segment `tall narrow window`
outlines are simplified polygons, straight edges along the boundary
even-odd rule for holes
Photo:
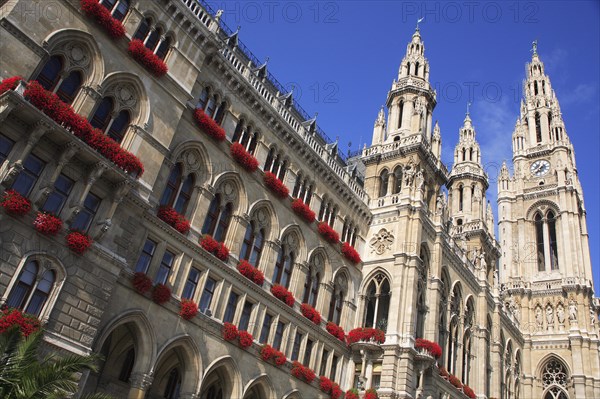
[[[23,169],[14,181],[11,188],[15,190],[25,197],[28,197],[41,174],[45,164],[42,160],[32,154],[30,154],[23,163]]]
[[[182,293],[182,299],[191,299],[194,295],[196,291],[200,275],[200,272],[197,268],[191,267]]]
[[[14,141],[13,141],[2,135],[0,135],[0,166],[1,166],[3,162],[7,159],[9,154],[11,151],[14,144]]]
[[[390,287],[388,279],[380,273],[367,285],[365,304],[365,315],[364,326],[376,328],[386,331],[387,327],[387,320],[389,311],[390,297]]]
[[[173,368],[169,374],[169,378],[168,378],[164,393],[163,398],[168,399],[175,399],[179,398],[180,394],[181,382],[181,377],[178,368]]]
[[[334,355],[332,359],[331,373],[330,376],[332,380],[335,380],[336,378],[338,364],[339,360],[338,356]]]
[[[56,278],[54,270],[47,270],[42,276],[42,278],[38,281],[33,293],[27,306],[24,312],[38,316],[47,300],[54,284]]]
[[[207,104],[209,96],[209,89],[205,87],[202,91],[199,97],[199,99],[196,108],[199,108],[204,110]]]
[[[292,351],[290,359],[292,361],[297,361],[299,357],[300,346],[301,344],[302,339],[302,335],[300,332],[296,332],[295,338],[293,344]]]
[[[112,98],[108,97],[104,97],[101,101],[96,110],[93,116],[90,121],[92,126],[101,130],[104,131],[107,127],[110,121],[112,110],[113,112],[114,104]]]
[[[542,216],[538,213],[535,214],[534,220],[536,239],[536,254],[538,267],[538,271],[544,271],[545,269],[544,239],[543,234],[543,226],[544,228]]]
[[[122,21],[127,13],[129,9],[129,0],[100,0],[100,4],[101,4],[109,10],[114,18],[120,21]]]
[[[153,240],[147,239],[143,247],[142,252],[138,260],[136,265],[135,272],[147,273],[149,266],[155,251],[157,245]]]
[[[393,194],[396,194],[400,192],[402,183],[402,168],[403,167],[399,166],[395,168],[394,173],[394,181]]]
[[[125,132],[130,123],[130,113],[126,110],[121,110],[110,126],[108,130],[107,135],[117,142],[121,143],[125,134]]]
[[[228,300],[223,319],[223,322],[232,322],[235,315],[237,304],[239,297],[239,295],[233,291],[231,291]]]
[[[150,24],[152,23],[151,19],[147,18],[146,18],[141,21],[141,22],[133,37],[133,39],[138,39],[143,41],[146,37],[148,34],[150,30]]]
[[[252,311],[253,305],[250,301],[245,301],[240,319],[239,326],[239,330],[244,330],[244,331],[248,329],[250,319]]]
[[[463,209],[463,193],[464,189],[463,186],[460,186],[458,191],[459,197],[459,211],[462,211]]]
[[[537,111],[535,114],[535,125],[536,137],[536,141],[537,143],[541,143],[542,139],[541,124],[540,119],[540,115]]]
[[[194,176],[190,174],[183,181],[182,176],[182,168],[180,164],[176,164],[171,171],[168,181],[160,201],[160,206],[172,206],[177,212],[181,214],[185,213],[191,197],[194,184]]]
[[[200,311],[204,313],[208,308],[209,310],[215,291],[216,285],[216,281],[209,277],[206,281],[203,292],[200,299],[199,306]]]
[[[267,342],[269,336],[271,325],[273,318],[273,316],[267,313],[266,313],[264,317],[260,335],[259,342],[263,344]]]
[[[322,355],[319,375],[321,376],[325,376],[326,374],[327,361],[329,356],[329,351],[325,349],[324,348]]]
[[[202,233],[212,235],[215,240],[220,241],[224,240],[230,221],[232,214],[233,205],[229,202],[222,206],[221,201],[221,197],[218,193],[212,200],[203,226]]]
[[[23,269],[17,283],[13,288],[8,298],[6,303],[9,308],[14,308],[23,309],[30,295],[34,285],[38,271],[38,265],[36,261],[29,261]]]
[[[276,284],[280,284],[288,288],[291,280],[292,269],[294,262],[294,252],[289,250],[289,248],[284,244],[279,252],[279,253],[275,268],[272,282]]]
[[[549,242],[550,248],[550,252],[551,270],[559,270],[558,257],[557,245],[556,224],[556,219],[554,214],[551,210],[547,215],[547,219],[549,234],[550,244]]]
[[[74,181],[61,173],[54,183],[54,190],[50,193],[42,207],[43,211],[58,215],[61,211],[69,196],[74,185]]]
[[[305,367],[309,367],[309,365],[312,353],[313,347],[314,342],[312,340],[308,339],[307,338],[306,348],[305,348],[303,364]]]
[[[283,336],[284,329],[284,325],[283,322],[279,321],[276,328],[273,343],[273,348],[280,350],[281,345]]]
[[[343,302],[343,292],[338,288],[340,287],[335,287],[331,299],[330,303],[328,319],[332,322],[339,325],[341,319],[341,315]]]
[[[401,100],[399,104],[399,112],[398,125],[398,129],[402,128],[402,124],[404,109],[405,104],[403,100]]]
[[[71,224],[71,229],[80,231],[87,232],[97,212],[100,205],[101,199],[95,195],[90,192],[86,197],[84,201],[83,206]]]
[[[264,242],[264,235],[265,237],[264,229],[259,229],[256,231],[254,224],[254,222],[251,222],[246,230],[246,231],[240,255],[240,259],[246,259],[252,265],[256,267],[258,265],[262,251]]]
[[[78,71],[72,71],[63,81],[59,87],[56,93],[59,98],[64,102],[68,104],[72,103],[80,88],[82,83],[82,74]]]
[[[175,255],[169,251],[165,251],[154,282],[156,284],[165,284],[169,276],[170,272],[172,268],[175,257]]]
[[[60,78],[60,73],[63,68],[63,62],[61,57],[57,56],[52,56],[46,63],[36,79],[41,86],[45,89],[49,91],[53,91]]]

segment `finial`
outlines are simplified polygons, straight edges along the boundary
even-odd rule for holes
[[[315,114],[314,118],[316,119],[318,115],[318,112],[315,112]]]
[[[270,58],[268,55],[265,59],[264,65],[265,64],[267,64],[269,62]]]
[[[472,104],[471,102],[467,102],[466,115],[467,116],[471,115],[470,114],[470,107]]]
[[[416,25],[416,31],[419,31],[419,23],[421,23],[424,19],[424,17],[422,17],[418,19]]]
[[[532,42],[532,48],[531,50],[534,56],[538,55],[537,54],[537,46],[538,44],[537,39]]]

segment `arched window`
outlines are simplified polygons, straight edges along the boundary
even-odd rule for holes
[[[117,116],[114,120],[107,132],[107,135],[120,144],[124,136],[126,128],[129,126],[130,120],[130,113],[126,110],[121,110]]]
[[[133,39],[138,39],[143,41],[147,37],[150,30],[150,25],[152,24],[152,20],[149,18],[144,18],[140,23],[140,24],[133,37]]]
[[[307,303],[314,307],[316,306],[319,288],[320,280],[320,274],[312,264],[309,268],[306,280],[304,286],[303,303]]]
[[[534,81],[534,95],[536,95],[537,97],[538,93],[538,86],[537,81]]]
[[[256,267],[258,266],[263,248],[265,236],[265,232],[264,229],[257,229],[255,226],[255,222],[253,221],[247,227],[240,255],[240,259],[245,259],[252,265]]]
[[[38,316],[40,315],[47,301],[56,279],[56,274],[54,270],[45,270],[39,279],[38,275],[41,271],[37,261],[33,260],[27,262],[20,275],[17,282],[11,291],[7,299],[6,303],[8,307],[21,309],[25,312]]]
[[[160,59],[164,59],[173,40],[169,36],[165,36],[162,28],[154,25],[152,19],[148,18],[144,18],[140,23],[135,33],[133,38],[142,41],[145,47],[157,55]]]
[[[63,62],[61,56],[52,56],[46,63],[39,74],[36,79],[45,90],[51,91],[55,88],[60,78],[60,73],[63,68]]]
[[[540,115],[537,111],[535,114],[535,125],[536,137],[536,141],[537,143],[541,143],[542,139],[541,124],[540,119]]]
[[[55,55],[50,58],[43,67],[35,80],[43,87],[47,90],[56,93],[59,98],[64,102],[68,104],[72,103],[80,88],[83,81],[83,77],[81,72],[77,70],[71,70],[64,79],[61,77],[64,67],[63,59],[59,56]]]
[[[176,164],[171,171],[167,184],[161,197],[160,204],[162,206],[169,206],[174,208],[178,213],[183,214],[185,213],[191,197],[194,184],[194,177],[190,173],[183,181],[182,176],[182,168],[180,164]]]
[[[383,170],[380,175],[379,180],[379,197],[383,197],[387,195],[388,187],[389,174],[387,170]]]
[[[419,69],[420,65],[419,62],[416,62],[415,65],[415,69],[414,74],[418,76],[419,76]]]
[[[399,104],[399,112],[398,125],[398,129],[402,128],[402,122],[404,110],[405,103],[402,99]]]
[[[462,211],[463,209],[463,193],[464,189],[462,185],[459,188],[458,192],[459,196],[459,211]]]
[[[568,373],[566,368],[562,362],[555,358],[553,358],[547,362],[542,371],[542,375],[541,377],[544,390],[544,394],[543,399],[568,399],[568,395],[566,391],[568,379]]]
[[[128,110],[115,108],[115,103],[112,97],[108,96],[104,96],[100,101],[90,121],[92,126],[102,131],[114,140],[120,144],[131,121],[130,113]],[[117,114],[116,111],[120,111]]]
[[[378,273],[367,286],[365,301],[365,313],[364,326],[369,327],[378,328],[386,331],[391,293],[389,281],[383,274]]]
[[[199,97],[198,104],[197,102],[196,108],[199,108],[204,110],[208,102],[209,96],[209,89],[208,87],[204,87]]]
[[[341,316],[343,304],[344,296],[343,292],[340,287],[334,287],[334,291],[331,298],[330,303],[328,320],[334,323],[339,325],[341,321]]]
[[[178,368],[173,368],[169,374],[163,397],[166,399],[178,399],[179,397],[181,385],[181,377]]]
[[[402,168],[401,166],[397,166],[394,171],[394,186],[392,192],[394,194],[396,194],[400,192],[402,184]]]
[[[536,250],[538,267],[538,271],[545,271],[545,261],[544,246],[543,227],[543,223],[542,216],[537,212],[534,218],[536,241]]]
[[[283,244],[279,252],[275,267],[272,281],[274,284],[278,284],[282,285],[287,288],[288,288],[291,280],[292,270],[295,259],[294,252],[290,249],[288,245]]]
[[[550,262],[551,270],[559,270],[558,258],[557,245],[556,224],[556,220],[554,212],[549,211],[547,215],[547,220],[549,235]]]
[[[82,76],[81,72],[77,71],[72,71],[62,82],[58,88],[56,94],[64,103],[71,104],[78,92],[78,91],[82,84]]]
[[[100,103],[97,107],[95,112],[90,122],[92,126],[99,129],[104,131],[108,125],[114,105],[114,103],[111,97],[104,97]]]
[[[222,203],[220,194],[216,194],[211,202],[202,230],[202,234],[207,234],[212,235],[215,240],[222,242],[225,238],[232,214],[233,206],[231,202],[223,204]]]
[[[129,9],[129,0],[100,0],[100,4],[107,8],[111,13],[114,18],[120,21],[122,21],[127,13]]]

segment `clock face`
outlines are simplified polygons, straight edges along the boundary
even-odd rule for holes
[[[532,163],[530,168],[532,175],[537,176],[543,176],[549,172],[550,168],[550,163],[546,160],[538,160],[533,163]]]

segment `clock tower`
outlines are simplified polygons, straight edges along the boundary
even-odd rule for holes
[[[594,377],[599,369],[598,346],[598,335],[595,327],[592,276],[583,192],[578,177],[574,151],[563,122],[558,100],[537,51],[537,45],[534,41],[532,60],[526,66],[526,79],[524,83],[524,97],[512,137],[513,156],[512,163],[514,172],[512,176],[506,163],[502,165],[498,181],[498,230],[502,253],[499,264],[500,294],[507,312],[522,332],[524,338],[523,397],[559,397],[546,395],[549,387],[543,373],[551,354],[557,365],[566,368],[572,379],[556,389],[572,389],[576,397],[592,397],[591,387],[598,383]]]

